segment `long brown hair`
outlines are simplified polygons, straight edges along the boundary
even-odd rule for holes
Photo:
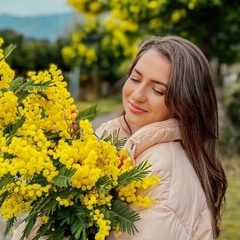
[[[225,194],[227,186],[227,180],[220,160],[218,154],[218,136],[219,132],[218,119],[218,111],[215,90],[210,66],[205,56],[197,46],[185,39],[175,36],[158,37],[154,36],[143,42],[136,57],[130,66],[128,74],[130,74],[138,61],[144,53],[150,49],[155,49],[163,56],[167,58],[172,63],[171,76],[165,99],[167,106],[174,111],[176,117],[179,121],[182,138],[182,144],[185,151],[198,176],[205,194],[209,210],[210,208],[214,236],[218,237],[220,232],[219,225],[221,218],[222,207],[225,205]]]

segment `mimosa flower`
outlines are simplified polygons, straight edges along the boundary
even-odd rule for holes
[[[117,229],[124,232],[127,223],[129,234],[134,233],[135,229],[134,222],[139,219],[139,215],[130,208],[126,203],[132,203],[145,208],[154,201],[139,194],[139,190],[148,188],[160,181],[155,177],[148,177],[149,165],[144,163],[135,167],[126,149],[118,151],[116,146],[106,139],[98,139],[94,132],[90,121],[87,116],[96,114],[95,106],[86,111],[78,111],[70,94],[61,72],[55,65],[51,65],[48,71],[29,72],[27,80],[20,78],[14,79],[14,73],[5,61],[2,49],[0,49],[0,115],[0,212],[3,218],[9,219],[9,224],[22,214],[28,214],[26,227],[23,233],[23,238],[27,236],[38,217],[42,218],[42,226],[39,230],[39,235],[52,239],[56,236],[60,239],[69,234],[73,240],[86,238],[89,234],[93,234],[96,240],[104,240],[108,236],[111,229]]]

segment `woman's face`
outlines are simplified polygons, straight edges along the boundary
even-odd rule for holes
[[[133,133],[143,126],[153,122],[162,121],[173,117],[173,112],[168,109],[165,104],[165,95],[168,85],[171,73],[171,63],[167,59],[163,57],[155,50],[151,49],[144,53],[135,66],[132,71],[129,77],[126,81],[124,85],[122,94],[123,96],[123,104],[126,115],[126,119]]]

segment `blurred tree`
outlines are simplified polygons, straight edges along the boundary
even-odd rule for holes
[[[15,51],[14,58],[12,53],[7,59],[7,61],[12,67],[16,72],[17,75],[23,73],[21,72],[26,71],[25,56],[26,56],[22,47],[23,47],[24,38],[22,35],[10,30],[2,30],[0,31],[0,35],[4,40],[4,45],[5,47],[11,44],[14,44],[16,47],[14,51]]]
[[[114,65],[115,60],[121,63],[122,57],[132,57],[132,52],[124,55],[122,51],[127,51],[125,48],[129,49],[138,44],[140,38],[144,38],[150,35],[158,35],[175,34],[186,38],[193,42],[201,48],[209,60],[215,59],[217,63],[216,73],[218,86],[223,87],[221,67],[222,63],[231,64],[235,61],[239,60],[239,53],[240,19],[240,6],[238,0],[234,0],[230,1],[226,0],[108,0],[67,0],[67,2],[83,15],[95,17],[98,24],[96,27],[96,35],[101,31],[101,36],[95,39],[101,49],[96,51],[98,60],[102,57],[99,54],[107,53],[107,48],[104,53],[102,44],[105,42],[108,48],[113,54],[110,62]],[[89,42],[84,42],[80,37],[77,41],[73,41],[72,46],[78,42],[89,48]],[[85,21],[85,26],[79,31],[88,33],[86,29],[89,23]],[[124,29],[119,27],[123,25],[129,27],[128,31],[124,33]],[[69,53],[64,52],[65,57],[71,58]],[[99,60],[92,64],[99,66]],[[75,58],[79,55],[74,50]],[[124,36],[124,42],[119,39]],[[112,23],[114,27],[109,28]],[[118,57],[117,52],[121,52]],[[108,40],[111,35],[111,41]],[[108,56],[106,54],[105,61]]]
[[[94,92],[95,98],[110,93],[110,87],[104,90],[101,86],[106,86],[105,82],[113,89],[115,83],[121,78],[123,73],[126,69],[129,57],[133,57],[137,49],[135,38],[140,34],[137,34],[138,26],[135,24],[125,21],[113,18],[111,13],[105,13],[105,11],[97,11],[97,4],[90,8],[93,10],[93,14],[88,14],[84,15],[84,21],[76,25],[75,31],[72,35],[72,41],[70,45],[64,47],[62,51],[65,61],[73,66],[80,66],[81,72],[81,85],[87,85],[91,87],[87,88]],[[81,7],[81,4],[77,4],[76,7]]]
[[[236,154],[240,155],[240,72],[234,81],[229,81],[229,83],[225,90],[225,96],[224,101],[226,108],[227,106],[227,111],[230,121],[231,124],[228,125],[226,129],[225,138],[227,138],[228,148],[229,149],[225,149],[225,152],[230,155],[231,154]]]
[[[8,62],[12,67],[15,71],[17,75],[25,75],[28,70],[35,70],[35,71],[47,69],[51,63],[55,64],[64,71],[69,71],[70,67],[65,64],[61,51],[64,45],[69,44],[67,38],[61,38],[57,39],[56,43],[52,43],[47,40],[37,40],[29,38],[26,38],[22,35],[10,30],[0,30],[0,35],[4,40],[4,46],[8,46],[8,45],[12,44],[16,45],[15,51],[14,49],[15,54],[10,55],[7,59]]]

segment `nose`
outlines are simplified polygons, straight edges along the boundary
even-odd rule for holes
[[[134,90],[131,95],[133,100],[137,102],[145,102],[146,100],[145,89],[141,86],[140,86]]]

